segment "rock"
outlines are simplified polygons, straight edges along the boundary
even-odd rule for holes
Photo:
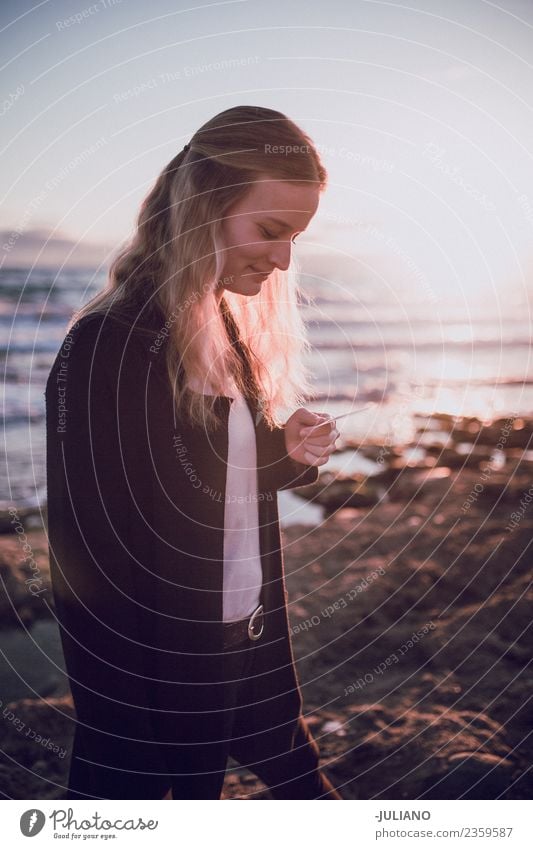
[[[450,488],[450,477],[451,471],[449,467],[438,467],[428,470],[414,470],[404,469],[392,486],[388,493],[391,500],[403,500],[407,501],[428,497],[443,497]]]
[[[348,476],[328,471],[323,472],[316,483],[298,489],[298,495],[324,507],[327,516],[341,510],[367,508],[378,504],[382,499],[388,500],[390,487],[401,477],[404,468],[397,468],[385,467],[382,472],[368,476],[359,473]],[[408,468],[406,472],[412,472],[412,468]]]
[[[495,448],[499,443],[505,450],[513,448],[533,448],[533,420],[519,417],[513,419],[512,417],[496,419],[489,423],[485,423],[474,417],[463,417],[437,413],[432,415],[428,423],[416,430],[420,434],[429,434],[437,428],[448,433],[455,443],[462,442],[474,443],[478,446],[485,445]]]
[[[506,798],[506,792],[512,783],[515,771],[514,764],[500,757],[487,753],[475,752],[457,753],[453,755],[448,759],[446,772],[426,777],[421,786],[421,791],[419,795],[427,799],[487,799]]]
[[[477,492],[478,498],[485,503],[503,502],[518,507],[522,498],[526,498],[528,491],[531,486],[531,479],[528,474],[527,477],[519,476],[510,477],[508,473],[492,473],[489,480],[480,482]],[[531,494],[527,497],[531,500]]]
[[[35,529],[42,528],[46,519],[46,508],[36,506],[34,507],[17,507],[16,518],[23,524],[26,529]],[[8,507],[2,507],[0,510],[0,534],[13,533],[15,522],[13,513],[10,513]]]
[[[366,477],[362,475],[356,475],[350,478],[338,477],[321,489],[313,498],[314,502],[323,505],[330,514],[339,509],[348,507],[355,508],[372,506],[378,503],[384,492],[384,488],[377,483],[373,477]]]
[[[38,620],[28,632],[21,628],[7,629],[0,631],[0,690],[3,702],[14,701],[26,698],[44,697],[68,692],[68,683],[64,670],[64,662],[57,624],[52,620]]]
[[[75,713],[70,696],[39,700],[27,699],[8,703],[3,710],[4,714],[8,711],[0,727],[0,786],[7,797],[13,799],[61,799],[65,797],[68,775],[69,759],[75,722]]]
[[[468,468],[479,468],[481,464],[486,464],[490,463],[491,455],[485,448],[476,446],[470,446],[467,454],[460,452],[455,448],[444,448],[440,445],[432,444],[427,446],[427,451],[429,455],[436,458],[436,466],[444,466],[457,469]]]
[[[53,615],[54,603],[50,578],[48,555],[48,543],[45,531],[27,530],[21,525],[21,531],[0,536],[0,628],[18,627],[29,628],[37,619],[49,618]]]

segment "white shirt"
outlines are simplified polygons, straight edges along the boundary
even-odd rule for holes
[[[223,616],[223,621],[233,621],[245,618],[253,612],[259,604],[262,581],[262,570],[260,554],[257,486],[257,465],[255,428],[251,413],[243,396],[238,394],[231,403],[228,426],[228,457],[225,502],[224,535]]]
[[[256,441],[255,428],[251,413],[243,396],[237,393],[231,402],[228,423],[228,454],[224,517],[223,622],[240,620],[249,617],[259,604],[263,576],[260,556]],[[207,386],[201,390],[211,395],[213,390]]]

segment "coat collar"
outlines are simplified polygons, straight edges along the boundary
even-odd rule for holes
[[[250,364],[242,343],[237,325],[228,305],[223,297],[219,305],[220,311],[226,327],[229,339],[231,343],[243,361],[246,372],[250,377],[253,384]],[[164,322],[161,315],[144,310],[141,321],[136,321],[134,325],[135,333],[148,338],[152,341],[157,337]],[[256,429],[263,417],[263,401],[246,394],[245,399]],[[180,360],[177,379],[182,386],[185,379],[185,373]],[[168,339],[168,336],[157,354],[158,362],[162,361],[163,350]],[[228,411],[233,397],[220,395],[215,397],[226,399]],[[126,314],[125,323],[132,327],[132,319]],[[120,316],[112,316],[120,321]]]

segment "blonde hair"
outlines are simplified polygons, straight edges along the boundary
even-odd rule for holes
[[[191,383],[211,386],[215,395],[226,395],[229,387],[259,397],[268,426],[279,425],[279,409],[305,403],[305,395],[313,395],[303,358],[309,347],[298,305],[300,295],[294,261],[287,271],[274,270],[258,295],[251,298],[226,290],[219,304],[215,294],[223,265],[220,226],[228,207],[244,197],[259,174],[293,183],[316,183],[323,192],[328,176],[309,137],[282,113],[262,107],[238,106],[221,112],[201,127],[185,148],[169,162],[142,203],[133,236],[111,263],[106,288],[75,314],[71,323],[96,312],[143,312],[165,343],[155,350],[164,357],[178,417],[186,417],[190,423],[217,427],[218,419],[213,409],[215,398],[193,391],[179,379],[184,372]],[[236,346],[228,344],[228,322],[239,338]],[[269,145],[285,151],[296,151],[285,155],[271,152]]]

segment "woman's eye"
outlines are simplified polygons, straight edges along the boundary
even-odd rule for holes
[[[261,227],[262,234],[263,234],[265,238],[272,240],[276,239],[278,237],[274,234],[272,234],[263,228]],[[297,236],[296,236],[291,239],[291,243],[294,244],[297,238]]]

